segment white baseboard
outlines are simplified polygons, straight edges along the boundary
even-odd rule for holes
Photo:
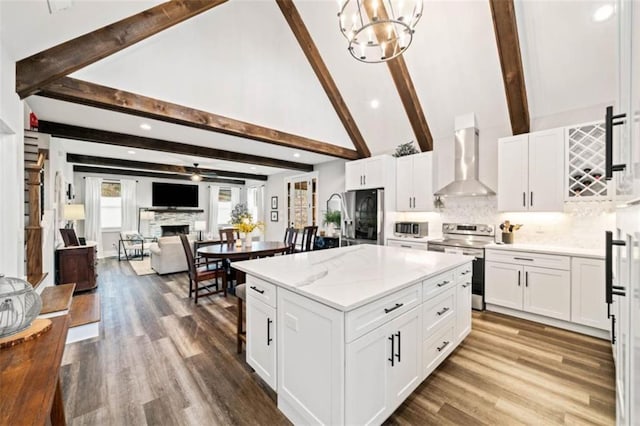
[[[66,344],[68,344],[92,338],[99,336],[99,322],[95,322],[75,327],[73,327],[68,330]]]
[[[571,331],[606,340],[610,339],[609,331],[595,328],[561,320],[547,317],[527,312],[517,310],[500,306],[487,303],[486,306],[486,310],[516,317]]]

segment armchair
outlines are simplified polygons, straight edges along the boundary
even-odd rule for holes
[[[136,231],[121,231],[118,246],[118,261],[122,260],[122,253],[124,252],[125,259],[128,260],[139,257],[141,261],[143,260],[145,253],[148,254],[149,246],[145,247],[145,239]]]

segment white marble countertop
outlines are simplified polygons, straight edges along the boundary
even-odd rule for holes
[[[231,266],[252,275],[342,311],[349,311],[447,270],[463,265],[473,260],[473,257],[375,245],[358,245],[353,246],[238,262],[234,262]]]
[[[493,243],[486,246],[485,249],[526,252],[557,255],[562,255],[587,258],[604,259],[604,251],[599,249],[591,249],[571,247],[539,244],[497,244]]]

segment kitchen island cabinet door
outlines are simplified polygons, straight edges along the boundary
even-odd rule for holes
[[[537,314],[568,321],[570,320],[571,294],[570,275],[570,271],[557,270],[545,268],[531,267],[524,267],[524,302],[523,306],[525,311]]]
[[[460,281],[457,285],[456,310],[456,320],[457,322],[456,327],[458,335],[458,340],[461,341],[468,335],[471,329],[472,293],[472,288],[471,277]]]
[[[346,360],[345,395],[346,399],[345,410],[345,425],[381,424],[391,413],[388,396],[388,377],[392,354],[391,337],[386,326],[382,326],[346,345]]]
[[[388,379],[389,403],[393,411],[415,390],[421,381],[421,371],[422,350],[421,339],[422,310],[420,306],[391,321],[387,327],[394,340],[393,367],[388,362],[387,367],[390,374]]]
[[[607,306],[605,300],[605,265],[603,260],[582,258],[572,258],[571,271],[571,321],[577,323],[605,330],[609,329],[610,325],[607,315]]]
[[[246,358],[247,362],[256,372],[272,389],[276,390],[276,309],[255,298],[250,297],[247,304],[247,331]]]
[[[528,186],[529,167],[528,154],[528,134],[500,139],[498,143],[498,210],[511,212],[520,211],[527,211],[529,207]]]
[[[523,306],[523,266],[494,262],[487,262],[485,272],[485,302],[514,309],[522,310]]]

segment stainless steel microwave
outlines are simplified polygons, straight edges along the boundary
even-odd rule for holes
[[[394,235],[400,237],[412,237],[416,238],[428,236],[428,222],[396,222],[394,229]]]

